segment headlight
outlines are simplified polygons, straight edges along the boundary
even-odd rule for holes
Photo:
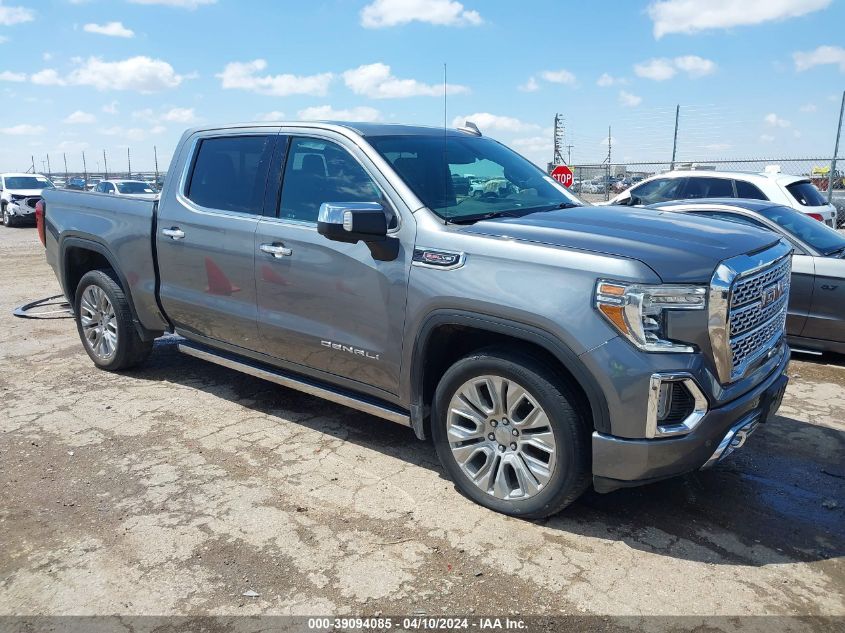
[[[701,310],[705,309],[707,289],[705,286],[684,285],[649,285],[631,284],[606,280],[599,280],[596,289],[596,307],[618,331],[640,349],[650,352],[692,352],[696,349],[691,345],[668,340],[666,332],[666,315],[669,310]]]

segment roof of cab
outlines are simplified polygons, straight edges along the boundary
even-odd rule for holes
[[[364,137],[403,136],[438,136],[442,137],[444,133],[449,136],[470,137],[476,136],[475,134],[457,129],[432,126],[412,125],[385,123],[338,121],[262,121],[231,124],[200,126],[188,130],[189,134],[214,130],[222,130],[249,127],[298,127],[331,130],[339,128],[344,128]]]

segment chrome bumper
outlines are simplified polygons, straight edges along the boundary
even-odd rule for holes
[[[748,437],[756,430],[760,423],[761,415],[760,411],[755,411],[742,419],[729,430],[719,444],[717,448],[708,460],[701,466],[701,470],[708,469],[728,456],[735,450],[741,448],[745,443]]]

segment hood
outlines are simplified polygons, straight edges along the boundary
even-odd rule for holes
[[[779,237],[769,232],[731,222],[679,213],[614,206],[591,206],[530,214],[519,218],[502,218],[480,221],[464,229],[469,233],[522,240],[639,260],[651,268],[665,283],[708,283],[719,262],[734,256],[763,249],[777,242]]]
[[[6,189],[5,192],[7,192],[11,195],[31,197],[32,196],[41,196],[43,189]]]

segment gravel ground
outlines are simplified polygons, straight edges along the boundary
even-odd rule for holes
[[[144,368],[117,376],[96,370],[83,351],[71,319],[25,320],[11,317],[14,306],[60,292],[33,229],[0,229],[0,398],[0,486],[0,615],[404,614],[416,611],[430,614],[773,615],[845,615],[845,358],[795,359],[783,408],[739,452],[713,470],[641,488],[587,496],[559,516],[538,523],[496,515],[464,499],[444,477],[430,444],[416,441],[408,429],[179,354],[171,338],[161,340]],[[794,630],[833,630],[837,620],[799,620]],[[741,628],[742,621],[729,619],[727,629]]]

